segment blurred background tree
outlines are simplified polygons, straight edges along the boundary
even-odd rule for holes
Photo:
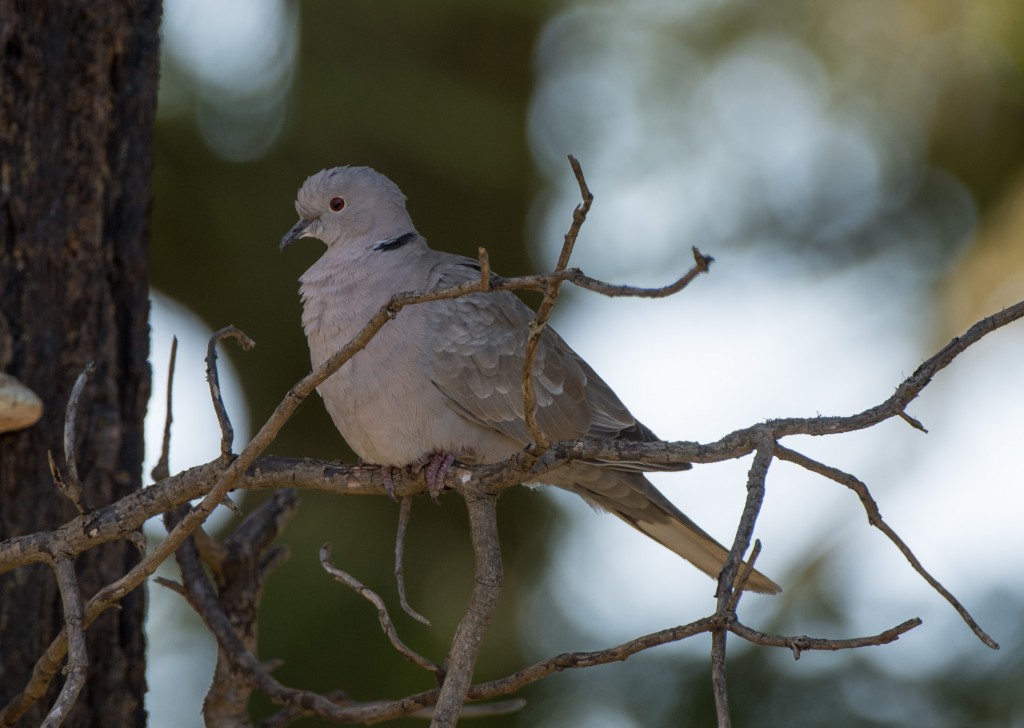
[[[841,0],[826,4],[795,0],[633,0],[388,4],[230,0],[166,0],[163,73],[157,129],[152,284],[164,305],[177,301],[212,329],[233,322],[259,342],[256,351],[233,359],[251,423],[257,425],[308,367],[295,279],[321,252],[313,242],[279,255],[276,242],[294,221],[290,200],[306,175],[337,164],[368,164],[391,176],[405,191],[416,226],[435,246],[471,255],[483,243],[497,269],[509,275],[549,267],[577,196],[564,154],[576,153],[598,198],[575,261],[593,275],[641,284],[661,282],[684,267],[691,243],[720,259],[714,275],[678,304],[606,304],[570,293],[560,306],[558,327],[654,429],[671,438],[713,437],[762,417],[870,406],[931,350],[979,316],[1024,295],[1024,6],[1012,0]],[[1012,566],[977,567],[977,549],[1003,552],[1013,531],[991,526],[991,518],[1020,519],[1019,478],[991,453],[1021,438],[1020,422],[956,409],[960,389],[948,391],[925,423],[981,421],[986,466],[974,462],[968,475],[925,465],[938,459],[942,441],[904,443],[902,428],[836,450],[853,471],[899,482],[915,471],[972,491],[974,502],[957,505],[954,490],[905,527],[964,556],[933,555],[946,574],[978,573],[969,596],[1005,648],[990,655],[950,620],[872,655],[791,655],[733,648],[731,699],[740,725],[1009,725],[1022,723],[1019,619],[1024,592],[991,574]],[[505,599],[478,673],[487,679],[563,649],[585,649],[700,616],[710,609],[710,584],[621,535],[617,525],[561,497],[554,501],[523,489],[503,496],[500,513],[507,567]],[[287,683],[369,699],[422,689],[426,681],[388,648],[367,605],[322,575],[315,550],[330,540],[337,562],[396,602],[390,576],[396,507],[383,499],[339,499],[304,493],[300,514],[287,533],[293,560],[271,579],[262,616],[260,657],[286,661],[276,674]],[[878,562],[841,542],[859,513],[793,490],[770,494],[764,520],[765,568],[787,586],[783,598],[750,605],[772,629],[838,636],[892,625],[888,609],[936,599],[925,590],[884,599],[891,582],[867,580]],[[712,714],[705,644],[672,648],[584,674],[560,675],[527,691],[528,710],[489,725],[602,726],[709,724]],[[448,497],[441,507],[415,503],[407,567],[411,602],[435,621],[433,629],[400,621],[405,639],[427,654],[442,655],[468,594],[471,561],[462,506]],[[278,439],[275,454],[352,459],[318,402],[309,402]],[[153,725],[199,725],[198,703],[181,700],[182,669],[201,650],[151,667]],[[685,482],[716,497],[703,505],[722,539],[735,524],[735,502],[696,473]],[[1008,330],[1009,349],[990,349],[992,382],[1020,375],[1021,333]],[[190,627],[182,610],[151,620],[151,639],[180,640]],[[921,513],[920,489],[892,491],[883,506]],[[616,601],[639,590],[592,576],[624,570],[643,580],[636,603]],[[777,386],[779,400],[753,401],[774,372],[808,394]],[[1019,413],[1022,385],[1005,382],[993,400]],[[965,535],[957,517],[989,525],[993,543]],[[178,398],[177,422],[208,405]],[[908,663],[893,656],[917,640],[930,642]],[[746,347],[757,352],[760,380],[741,385],[753,363]],[[792,513],[806,513],[807,536],[793,535]],[[191,431],[178,425],[174,452],[184,453]],[[710,401],[679,383],[704,381]],[[648,393],[622,391],[640,378]]]

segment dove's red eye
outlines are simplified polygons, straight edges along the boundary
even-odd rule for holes
[[[339,197],[335,197],[331,199],[329,205],[330,209],[335,212],[339,212],[345,207],[345,202],[343,198]]]

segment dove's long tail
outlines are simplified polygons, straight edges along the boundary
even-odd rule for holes
[[[729,552],[669,501],[640,472],[630,472],[580,463],[573,463],[545,474],[544,482],[576,493],[593,505],[614,514],[638,530],[676,553],[713,578],[717,579]],[[781,587],[755,569],[747,580],[746,589],[757,593],[774,594],[781,592]]]

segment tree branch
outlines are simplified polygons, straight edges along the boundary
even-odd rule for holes
[[[230,463],[217,462],[193,468],[101,509],[75,518],[57,530],[17,537],[0,542],[0,574],[28,563],[49,563],[54,553],[78,554],[103,542],[125,538],[147,518],[163,513],[195,496],[204,498],[164,539],[123,577],[100,591],[85,605],[83,622],[86,627],[102,612],[140,584],[201,525],[232,488],[274,487],[287,484],[351,493],[384,493],[381,476],[366,469],[303,461],[290,473],[281,470],[282,460],[257,460],[304,398],[362,347],[405,306],[480,292],[479,280],[442,290],[410,292],[395,295],[343,349],[293,387],[239,456]],[[452,467],[446,479],[450,486],[466,476],[484,492],[494,493],[576,459],[627,460],[652,464],[709,463],[740,457],[756,450],[762,433],[769,432],[774,440],[798,434],[821,436],[864,429],[892,417],[907,418],[905,410],[937,373],[950,364],[959,354],[991,332],[1024,316],[1024,301],[981,320],[925,362],[882,404],[851,416],[775,419],[730,433],[716,442],[630,443],[584,439],[576,442],[555,443],[537,459],[520,454],[503,463],[472,468]],[[656,290],[613,285],[590,279],[574,268],[543,275],[514,278],[489,277],[491,290],[546,290],[551,282],[564,281],[608,295],[658,297],[674,294],[706,268],[710,260],[695,250],[696,268],[675,283]],[[36,664],[29,685],[0,714],[1,724],[10,724],[43,693],[68,651],[67,633],[63,630]],[[422,480],[402,477],[396,491],[405,496],[423,491]],[[320,481],[300,483],[313,472],[320,472]]]
[[[218,357],[216,349],[217,344],[228,337],[237,340],[244,351],[249,351],[255,346],[255,342],[239,329],[234,326],[227,326],[214,333],[210,338],[208,342],[206,362],[207,366],[207,378],[216,415],[222,432],[221,445],[221,457],[226,461],[231,458],[234,435],[233,427],[231,423],[224,404],[220,387],[218,369],[216,362]]]
[[[557,278],[546,283],[543,299],[529,325],[528,336],[524,352],[524,362],[521,374],[521,386],[524,402],[524,412],[526,425],[534,444],[534,454],[538,454],[550,446],[550,440],[540,427],[536,418],[536,398],[533,373],[538,346],[558,298],[562,281]],[[580,188],[582,201],[574,210],[570,227],[564,237],[563,244],[553,272],[560,273],[566,270],[577,238],[594,199],[586,183],[581,166],[573,156],[569,154],[568,159]]]
[[[410,518],[412,503],[412,497],[403,497],[400,502],[399,520],[396,535],[394,572],[401,608],[410,616],[423,624],[430,626],[431,622],[417,611],[411,607],[407,600],[406,593],[403,562],[405,539],[408,523]]]
[[[500,546],[498,538],[496,511],[497,495],[480,492],[470,485],[460,489],[468,508],[475,561],[475,581],[470,601],[458,627],[446,660],[446,673],[431,724],[432,728],[448,728],[456,725],[472,681],[473,671],[481,645],[499,602],[503,579]]]
[[[876,503],[865,484],[854,476],[831,466],[826,465],[785,447],[776,445],[776,455],[781,459],[792,462],[849,488],[858,496],[868,516],[869,523],[880,530],[895,545],[918,574],[936,591],[949,602],[969,627],[984,644],[993,649],[999,649],[999,645],[985,632],[958,599],[927,571],[909,547],[884,520]]]
[[[57,728],[61,726],[74,704],[86,680],[88,672],[88,661],[84,631],[82,598],[72,559],[62,556],[55,559],[54,568],[64,610],[64,624],[69,636],[69,648],[65,682],[54,704],[42,724],[42,728]]]
[[[349,574],[336,566],[330,561],[331,548],[330,544],[325,544],[320,551],[320,561],[323,568],[335,579],[360,595],[376,607],[379,621],[381,627],[394,649],[411,662],[433,674],[439,683],[444,679],[445,671],[440,665],[424,657],[407,646],[399,637],[396,629],[383,600],[378,594]]]

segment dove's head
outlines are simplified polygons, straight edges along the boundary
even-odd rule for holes
[[[337,245],[372,245],[415,231],[405,206],[405,197],[399,188],[390,179],[368,167],[337,167],[318,172],[307,179],[299,190],[295,205],[299,220],[280,241],[282,250],[298,238],[309,237],[320,239],[330,248]]]

